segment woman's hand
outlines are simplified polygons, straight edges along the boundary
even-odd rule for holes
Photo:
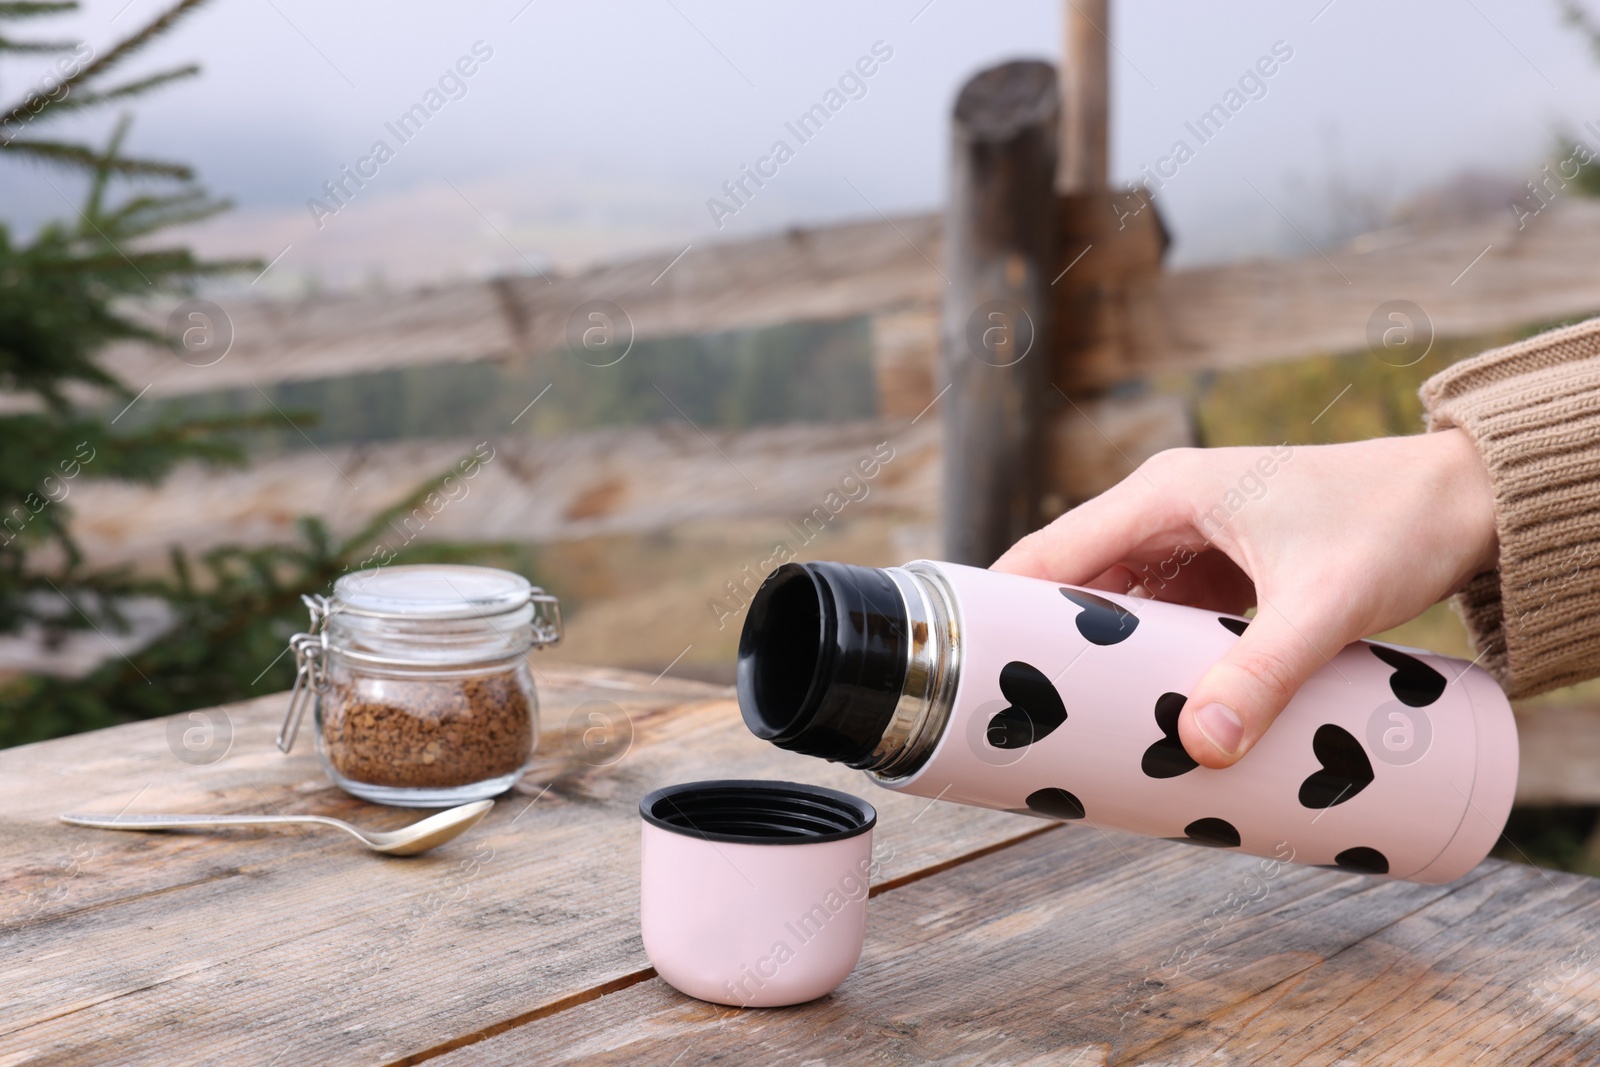
[[[994,570],[1235,613],[1257,606],[1255,619],[1229,653],[1205,674],[1189,696],[1179,721],[1179,735],[1189,755],[1208,768],[1230,767],[1257,742],[1303,682],[1352,640],[1404,623],[1497,564],[1492,484],[1472,442],[1458,429],[1435,433],[1338,445],[1261,448],[1177,449],[1158,454],[1121,483],[1018,542],[993,565]]]

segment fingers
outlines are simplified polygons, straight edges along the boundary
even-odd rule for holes
[[[1257,603],[1254,586],[1249,576],[1224,551],[1208,546],[1205,541],[1195,540],[1137,558],[1107,573],[1113,575],[1122,572],[1152,599],[1229,613],[1240,613]],[[1111,590],[1121,592],[1126,586]]]
[[[1255,618],[1226,656],[1211,667],[1191,693],[1179,719],[1179,736],[1188,754],[1202,765],[1218,769],[1231,766],[1255,745],[1292,697],[1299,687],[1353,638],[1343,635],[1344,620],[1307,611],[1292,620],[1264,602]]]
[[[1169,525],[1172,503],[1139,471],[1112,489],[1060,516],[1047,526],[1022,538],[991,566],[995,570],[1067,584],[1082,585],[1096,579],[1129,556],[1138,545]]]
[[[1081,582],[1071,583],[1093,590],[1136,596],[1146,595],[1138,574],[1127,566],[1119,563],[1095,578]]]

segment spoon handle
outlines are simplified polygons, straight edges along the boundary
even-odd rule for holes
[[[62,814],[60,820],[73,825],[116,830],[157,830],[179,828],[202,828],[220,826],[275,825],[298,823],[321,823],[327,821],[322,817],[314,816],[144,814],[103,815],[92,814]]]

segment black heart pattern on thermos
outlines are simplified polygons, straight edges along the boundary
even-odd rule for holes
[[[1075,820],[1084,818],[1086,813],[1083,803],[1072,793],[1064,789],[1052,787],[1037,790],[1030,794],[1025,800],[1027,811],[1060,820]]]
[[[1238,830],[1229,822],[1220,818],[1208,817],[1195,820],[1184,827],[1184,837],[1168,839],[1190,844],[1214,848],[1232,848],[1240,846],[1241,838]]]
[[[1443,675],[1419,660],[1397,649],[1375,644],[1368,645],[1375,656],[1394,669],[1394,673],[1389,680],[1390,689],[1401,702],[1412,707],[1422,707],[1434,703],[1442,695],[1447,683]]]
[[[1299,790],[1299,802],[1307,808],[1325,809],[1348,801],[1359,793],[1375,779],[1370,760],[1358,740],[1346,730],[1333,724],[1324,724],[1317,729],[1313,737],[1313,752],[1322,767],[1305,779]]]
[[[1343,850],[1336,855],[1334,863],[1316,865],[1328,869],[1336,869],[1354,873],[1374,875],[1383,875],[1389,873],[1389,864],[1387,859],[1378,849],[1362,846],[1358,846]]]
[[[1059,693],[1049,678],[1030,664],[1018,660],[1006,664],[1000,672],[999,687],[1009,704],[991,718],[985,733],[989,744],[1000,749],[1016,749],[1025,747],[1046,737],[1062,725],[1068,717]]]
[[[1095,645],[1104,646],[1114,645],[1129,638],[1138,626],[1138,617],[1108,599],[1084,591],[1062,587],[1058,590],[1067,599],[1082,609],[1076,618],[1076,626],[1082,636]]]
[[[998,683],[1008,705],[990,719],[986,736],[991,746],[1018,750],[1043,739],[1067,722],[1068,714],[1056,687],[1041,670],[1020,660],[1003,666]],[[1325,809],[1350,801],[1375,780],[1373,766],[1359,740],[1341,726],[1325,724],[1316,729],[1311,746],[1319,766],[1299,787],[1299,803],[1306,808]],[[1165,692],[1155,701],[1154,720],[1162,735],[1144,751],[1140,770],[1151,779],[1171,779],[1185,774],[1200,766],[1184,748],[1178,736],[1178,718],[1187,698],[1182,693]],[[1138,626],[1138,617],[1108,599],[1075,589],[1059,588],[1060,594],[1080,609],[1074,621],[1081,635],[1095,645],[1108,646],[1126,640]],[[1396,698],[1410,707],[1423,707],[1440,699],[1447,683],[1442,674],[1409,654],[1382,645],[1368,645],[1374,655],[1394,670],[1388,685]],[[1078,796],[1061,787],[1037,788],[1025,798],[1026,807],[1013,810],[1059,820],[1085,819],[1087,810]],[[1238,829],[1224,818],[1206,817],[1190,821],[1176,841],[1211,848],[1238,848],[1242,842]],[[1326,867],[1361,874],[1386,875],[1390,866],[1386,856],[1374,847],[1356,846],[1341,850]],[[1217,621],[1236,636],[1243,636],[1250,620],[1219,616]]]
[[[1155,721],[1163,736],[1145,750],[1141,763],[1141,769],[1146,776],[1158,779],[1174,778],[1200,766],[1185,750],[1178,736],[1178,718],[1187,698],[1183,694],[1168,692],[1159,697],[1155,706]]]

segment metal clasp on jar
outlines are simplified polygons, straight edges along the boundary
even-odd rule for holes
[[[552,647],[559,644],[563,636],[563,630],[559,600],[556,596],[546,593],[542,588],[535,586],[530,591],[530,601],[535,609],[531,623],[534,648]]]
[[[307,708],[319,693],[325,692],[328,685],[327,661],[328,637],[324,625],[330,612],[330,601],[321,595],[301,596],[311,616],[311,632],[297,633],[291,637],[289,647],[295,656],[297,672],[284,722],[276,738],[277,747],[286,754],[291,750]]]

